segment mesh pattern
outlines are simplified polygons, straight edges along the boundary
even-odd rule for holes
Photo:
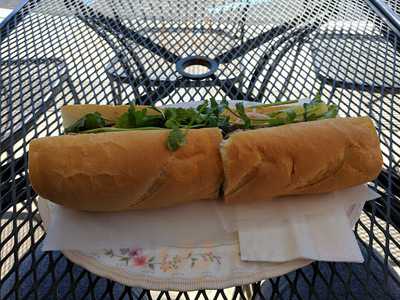
[[[249,1],[165,1],[47,0],[26,2],[22,9],[0,28],[0,216],[0,257],[0,299],[134,299],[138,298],[177,299],[336,299],[399,299],[400,282],[397,274],[400,268],[400,209],[399,198],[400,130],[399,67],[398,38],[364,1],[253,0]],[[382,196],[378,200],[367,204],[355,228],[366,262],[362,265],[317,263],[287,275],[243,287],[214,291],[178,292],[154,292],[128,287],[94,275],[69,262],[59,252],[43,253],[40,248],[44,233],[27,175],[28,144],[33,137],[62,134],[59,109],[63,104],[80,103],[156,103],[163,104],[197,100],[212,97],[266,102],[310,97],[321,92],[323,100],[338,104],[342,115],[352,116],[369,115],[374,121],[379,133],[384,159],[384,169],[377,180],[370,184]],[[174,67],[177,60],[193,55],[205,56],[219,62],[219,69],[213,76],[202,80],[192,80],[181,76]],[[399,12],[400,2],[392,0],[386,2]],[[200,67],[193,67],[197,73]]]

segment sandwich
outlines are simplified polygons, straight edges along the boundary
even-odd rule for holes
[[[232,108],[227,101],[205,101],[196,108],[161,108],[150,106],[69,105],[61,108],[65,135],[35,139],[31,142],[29,154],[29,169],[32,186],[39,195],[54,202],[73,209],[88,211],[120,211],[124,210],[162,208],[195,201],[223,199],[226,203],[265,201],[278,196],[324,193],[353,186],[373,180],[379,173],[382,167],[382,156],[378,137],[372,122],[368,117],[350,118],[337,118],[337,107],[316,99],[308,103],[300,104],[296,101],[246,107],[240,102]]]

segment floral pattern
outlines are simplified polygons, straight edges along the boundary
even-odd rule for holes
[[[150,255],[146,255],[143,249],[139,248],[122,248],[117,250],[113,249],[105,249],[103,254],[108,257],[113,259],[117,259],[125,264],[126,266],[131,267],[141,268],[149,270],[155,270],[156,266],[161,271],[165,273],[178,271],[179,269],[190,267],[190,269],[213,265],[221,265],[222,261],[221,256],[215,255],[212,250],[208,250],[206,249],[199,251],[188,250],[183,253],[176,254],[162,253],[158,256]]]

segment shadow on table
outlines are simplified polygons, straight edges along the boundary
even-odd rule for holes
[[[41,252],[41,242],[31,253],[20,262],[17,271],[12,271],[3,282],[0,289],[0,299],[115,299],[137,299],[143,290],[139,288],[130,288],[107,279],[99,277],[72,263],[61,253],[56,251],[50,252]],[[142,299],[147,300],[146,295]]]
[[[374,251],[371,255],[368,255],[368,248],[364,243],[359,242],[365,261],[363,264],[353,263],[340,263],[318,262],[297,271],[294,271],[282,277],[266,281],[261,287],[261,292],[265,299],[274,299],[279,290],[279,299],[386,299],[400,299],[400,279],[394,270],[389,265],[388,270],[384,270],[383,263],[380,259],[381,255]],[[260,296],[255,299],[260,300]]]

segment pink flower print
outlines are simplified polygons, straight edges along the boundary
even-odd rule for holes
[[[133,258],[135,257],[139,257],[142,256],[143,250],[139,248],[134,248],[129,251],[129,256]]]
[[[134,256],[133,259],[133,264],[136,266],[144,266],[147,262],[147,257],[145,256]]]

